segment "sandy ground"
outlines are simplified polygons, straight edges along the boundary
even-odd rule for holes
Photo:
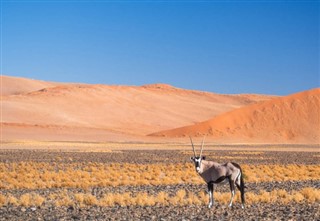
[[[9,141],[9,142],[0,142],[0,150],[37,150],[60,151],[93,152],[108,152],[116,150],[178,150],[191,151],[191,142],[161,142],[157,143],[147,142],[81,142],[37,141]],[[316,144],[245,144],[221,144],[206,142],[204,146],[204,150],[213,151],[211,150],[224,151],[230,150],[235,151],[247,150],[245,151],[272,151],[291,152],[289,151],[298,152],[320,152],[320,145]],[[201,140],[193,140],[196,148],[200,148]]]

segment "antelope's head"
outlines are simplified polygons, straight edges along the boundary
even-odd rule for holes
[[[192,145],[194,156],[189,158],[191,159],[190,160],[194,163],[196,171],[198,172],[196,173],[202,173],[203,171],[202,159],[203,160],[205,160],[205,156],[202,156],[202,152],[204,143],[204,139],[205,137],[203,138],[201,148],[200,155],[198,156],[196,156],[196,154],[192,139],[190,136],[190,140]]]

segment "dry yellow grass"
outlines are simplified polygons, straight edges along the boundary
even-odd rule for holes
[[[65,188],[64,190],[62,190],[58,193],[51,193],[48,198],[48,201],[51,202],[56,206],[70,206],[74,205],[75,202],[70,198],[69,194]]]
[[[45,199],[45,198],[37,194],[31,193],[33,194],[25,193],[27,194],[23,194],[20,198],[19,203],[21,206],[40,206],[44,203]],[[15,203],[18,204],[18,202]]]
[[[320,165],[295,165],[290,165],[249,165],[251,166],[245,165],[243,167],[244,173],[246,177],[246,182],[258,182],[265,181],[263,182],[274,181],[287,181],[292,180],[290,181],[303,180],[316,180],[320,179]]]
[[[194,167],[191,163],[171,164],[153,164],[149,165],[129,164],[117,164],[89,163],[85,164],[75,163],[57,163],[22,162],[18,163],[0,163],[0,189],[19,189],[24,188],[28,189],[51,188],[64,188],[69,187],[87,189],[95,186],[99,187],[108,186],[131,185],[163,185],[189,183],[203,183],[200,177],[195,173]],[[279,181],[312,180],[316,180],[320,179],[320,165],[242,165],[245,176],[245,182]]]
[[[6,196],[1,194],[0,195],[0,206],[6,205]]]
[[[0,194],[0,206],[8,205],[11,206],[27,206],[25,207],[34,206],[42,206],[43,204],[46,200],[45,198],[35,193],[28,193],[21,195],[20,198],[17,198],[9,194],[7,196]]]
[[[11,195],[7,196],[7,202],[5,202],[9,205],[18,206],[19,204],[19,200],[15,197]]]
[[[46,198],[43,197],[35,193],[28,193],[23,195],[19,198],[15,198],[11,196],[0,195],[0,206],[8,205],[21,206],[37,206],[41,207],[44,203],[49,205],[64,206],[77,205],[81,207],[90,206],[104,206],[109,207],[117,205],[126,206],[159,206],[176,205],[180,206],[193,204],[196,205],[206,205],[208,201],[208,196],[203,192],[201,192],[197,195],[193,193],[182,190],[177,191],[174,196],[170,196],[164,192],[160,192],[156,195],[151,195],[145,192],[138,192],[133,197],[131,193],[109,193],[104,195],[99,199],[95,196],[89,193],[79,193],[73,194],[64,190],[54,195],[50,195]],[[303,190],[288,192],[282,189],[270,191],[272,192],[261,191],[257,194],[250,192],[246,193],[246,204],[267,203],[277,203],[286,204],[292,202],[320,203],[320,190],[312,188],[304,188]],[[230,193],[225,193],[215,192],[214,195],[216,201],[223,204],[227,204],[230,199]],[[238,192],[233,202],[240,203],[240,196]]]

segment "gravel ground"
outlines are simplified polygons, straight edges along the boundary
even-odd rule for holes
[[[137,163],[141,164],[168,163],[179,163],[190,162],[190,156],[192,156],[192,151],[191,148],[188,152],[180,150],[127,150],[111,152],[94,152],[58,151],[36,150],[0,150],[0,162],[19,162],[23,161],[44,162],[59,162],[63,163],[82,162],[118,163]],[[319,160],[319,153],[309,152],[289,152],[279,151],[281,152],[273,151],[268,152],[266,151],[249,151],[245,151],[223,150],[206,150],[205,154],[208,160],[213,160],[219,162],[235,161],[241,164],[282,164],[280,165],[289,164],[318,164]]]
[[[132,207],[94,207],[80,208],[68,207],[33,208],[16,207],[4,208],[0,208],[0,220],[163,220],[222,220],[242,220],[246,221],[253,220],[302,220],[311,221],[320,219],[320,208],[319,204],[311,204],[313,205],[293,203],[287,205],[275,204],[263,204],[247,206],[245,210],[241,209],[239,205],[234,205],[233,209],[217,203],[210,209],[204,206],[166,206],[160,207],[156,206],[150,207],[140,207],[136,206]]]
[[[40,208],[36,207],[19,207],[9,206],[0,207],[0,220],[164,220],[283,220],[320,220],[320,205],[317,203],[310,204],[304,203],[296,203],[292,202],[286,205],[278,203],[267,204],[261,203],[254,205],[248,205],[246,209],[242,210],[239,203],[236,202],[232,208],[228,208],[226,204],[221,204],[216,201],[214,207],[209,209],[205,206],[198,206],[194,205],[184,206],[147,206],[143,207],[139,206],[133,206],[123,207],[119,206],[109,207],[100,207],[96,206],[79,208],[77,207],[55,207],[51,205],[45,205]],[[187,162],[190,156],[182,151],[153,150],[148,151],[130,150],[106,153],[96,152],[79,152],[32,150],[0,150],[0,162],[19,162],[23,161],[46,162],[60,162],[65,163],[74,162],[87,163],[85,162],[117,163],[141,163],[145,164],[156,163],[164,163]],[[319,153],[305,152],[258,152],[254,154],[249,152],[241,151],[241,155],[236,153],[240,151],[223,150],[225,151],[206,151],[208,159],[216,159],[220,162],[231,160],[243,164],[319,164]],[[133,194],[140,192],[146,192],[150,194],[156,194],[163,191],[171,195],[175,194],[179,189],[184,189],[191,192],[198,193],[206,190],[206,185],[180,184],[182,185],[136,186],[102,187],[85,190],[77,188],[67,189],[70,192],[75,193],[84,192],[93,194],[98,198],[108,192],[119,193],[129,192]],[[320,180],[312,181],[298,181],[251,183],[246,183],[247,191],[258,193],[261,190],[271,191],[275,189],[284,189],[288,191],[298,190],[307,187],[320,188]],[[3,195],[11,194],[17,197],[25,193],[34,192],[45,197],[52,193],[60,191],[62,189],[47,189],[29,190],[25,189],[9,190],[0,190]],[[227,185],[217,187],[216,191],[223,192],[229,191]],[[231,159],[235,156],[235,160]]]
[[[149,185],[143,186],[122,186],[110,187],[112,186],[104,187],[96,187],[86,190],[78,188],[67,188],[68,192],[75,194],[76,193],[89,193],[99,198],[108,193],[121,193],[130,192],[134,196],[140,192],[145,192],[151,195],[156,195],[160,192],[163,191],[169,194],[169,196],[174,196],[178,190],[184,189],[185,190],[196,194],[200,192],[206,192],[207,188],[207,184],[196,185],[198,184],[180,184],[178,185],[163,185],[153,186]],[[275,189],[283,189],[287,191],[287,192],[299,190],[303,188],[308,187],[316,188],[320,189],[320,180],[310,180],[308,181],[297,181],[275,182],[251,183],[247,183],[245,191],[254,193],[258,194],[260,190],[264,190],[270,192]],[[10,194],[16,197],[19,197],[24,194],[37,192],[36,193],[44,197],[48,196],[52,193],[58,193],[63,188],[53,188],[51,189],[36,189],[38,190],[26,189],[0,190],[0,194]],[[228,185],[220,185],[215,188],[215,192],[229,192],[230,190]]]

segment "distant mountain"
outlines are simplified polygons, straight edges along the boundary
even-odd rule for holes
[[[123,141],[153,139],[145,135],[154,132],[196,123],[244,106],[273,98],[273,96],[257,95],[226,95],[197,91],[180,89],[166,84],[157,84],[138,86],[98,85],[57,83],[5,76],[1,76],[2,86],[1,106],[2,110],[2,140],[32,139],[37,140],[61,140],[104,141],[108,140]]]
[[[320,88],[310,90],[283,97],[275,98],[270,100],[249,105],[225,112],[206,121],[188,126],[180,127],[175,129],[163,131],[151,134],[151,136],[176,137],[193,136],[202,136],[207,135],[212,138],[219,140],[242,142],[259,142],[272,143],[276,142],[283,143],[320,143]]]

